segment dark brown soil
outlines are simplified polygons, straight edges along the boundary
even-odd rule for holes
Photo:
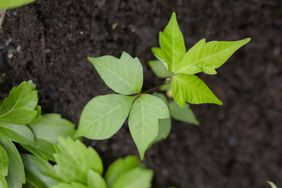
[[[1,58],[1,66],[7,64],[10,68],[5,72],[11,85],[30,79],[36,83],[41,95],[41,103],[46,112],[58,112],[77,123],[83,107],[92,97],[110,92],[86,59],[87,55],[101,55],[106,54],[119,55],[123,50],[139,57],[143,62],[145,73],[145,89],[161,82],[153,76],[146,63],[152,56],[150,48],[157,45],[157,34],[166,24],[172,11],[176,11],[189,47],[204,36],[209,40],[227,40],[238,39],[250,36],[253,41],[237,53],[219,72],[217,76],[205,76],[204,78],[224,102],[224,106],[202,105],[193,107],[201,123],[201,127],[195,127],[174,121],[173,131],[169,138],[150,149],[145,160],[146,164],[156,170],[155,187],[167,187],[174,184],[179,188],[260,188],[267,187],[265,181],[272,180],[282,187],[282,64],[281,60],[282,34],[282,5],[281,0],[128,0],[40,0],[35,4],[8,12],[4,24],[4,40],[8,46],[6,56]],[[107,141],[89,143],[99,150],[107,164],[116,158],[137,152],[126,126],[117,135]]]

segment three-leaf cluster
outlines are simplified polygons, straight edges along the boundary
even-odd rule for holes
[[[76,133],[76,137],[84,136],[88,138],[100,140],[112,137],[121,127],[129,116],[128,121],[129,129],[141,157],[143,160],[145,152],[152,144],[168,135],[171,127],[170,117],[183,121],[198,124],[192,112],[186,104],[186,102],[193,104],[212,103],[221,105],[222,103],[201,79],[194,74],[202,72],[213,75],[216,74],[216,69],[220,67],[234,52],[250,40],[249,38],[237,41],[217,41],[207,42],[203,39],[186,52],[184,39],[177,22],[175,13],[173,13],[169,22],[163,32],[160,32],[159,38],[160,48],[152,48],[153,54],[157,57],[159,61],[151,61],[149,64],[158,77],[166,78],[166,84],[162,87],[171,92],[174,101],[170,102],[163,100],[164,97],[157,93],[153,95],[141,92],[143,83],[143,68],[138,58],[134,58],[125,52],[118,58],[108,55],[96,58],[90,57],[88,59],[94,66],[100,76],[108,87],[112,89],[115,93],[96,97],[91,100],[85,107],[82,113],[78,130]]]

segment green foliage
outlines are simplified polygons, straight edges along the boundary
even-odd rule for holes
[[[55,151],[54,145],[57,141],[58,136],[72,137],[74,133],[74,125],[70,122],[60,117],[60,115],[52,114],[41,115],[41,108],[38,104],[38,93],[35,89],[35,85],[31,81],[21,83],[18,87],[14,87],[9,94],[0,105],[0,184],[4,188],[22,187],[25,182],[25,174],[22,159],[17,149],[13,143],[14,142],[18,143],[19,145],[40,158],[50,160],[54,160],[53,155]],[[5,159],[7,158],[6,153],[8,156],[8,161]],[[8,162],[8,166],[4,164]]]
[[[92,139],[106,139],[114,135],[121,127],[125,121],[128,115],[134,99],[134,97],[120,95],[114,94],[108,94],[110,95],[99,96],[92,99],[85,107],[82,113],[78,131],[76,132],[76,136],[85,136]]]
[[[94,66],[100,76],[108,87],[118,94],[112,94],[93,98],[85,107],[82,113],[78,130],[75,135],[78,137],[85,137],[98,140],[110,138],[119,130],[129,114],[128,123],[131,135],[138,149],[141,159],[143,159],[146,151],[150,146],[156,142],[166,138],[169,134],[171,130],[171,117],[177,120],[196,125],[199,124],[194,114],[187,104],[199,104],[210,103],[222,105],[222,102],[196,74],[201,72],[212,75],[216,73],[216,69],[223,65],[230,57],[234,53],[251,40],[248,38],[237,41],[217,41],[207,42],[203,39],[194,46],[187,53],[184,38],[178,24],[175,13],[173,13],[169,22],[164,31],[159,33],[159,41],[160,47],[152,49],[153,53],[158,60],[149,61],[149,65],[157,77],[166,79],[164,84],[158,88],[163,91],[167,91],[167,96],[173,98],[168,100],[163,95],[160,99],[149,94],[149,90],[141,93],[143,82],[143,69],[138,58],[133,58],[124,51],[119,59],[108,55],[94,58],[90,56],[88,59]]]
[[[0,10],[12,9],[15,8],[20,7],[27,4],[34,2],[36,0],[1,0],[0,3]]]
[[[55,165],[53,166],[47,161],[31,155],[22,155],[26,170],[27,182],[35,188],[90,188],[133,188],[139,186],[138,188],[150,188],[153,175],[152,171],[143,167],[136,157],[130,156],[118,160],[110,165],[105,174],[105,179],[103,176],[103,164],[97,152],[92,148],[88,148],[85,146],[78,140],[75,141],[69,138],[60,138],[58,143],[56,146],[57,150],[55,154]],[[29,188],[31,187],[25,186]]]
[[[128,53],[124,52],[119,59],[112,56],[104,56],[96,58],[88,57],[89,61],[93,64],[95,68],[108,87],[109,87],[114,91],[118,93],[126,95],[130,95],[135,94],[140,92],[143,84],[143,69],[140,62],[138,58],[132,58]]]
[[[100,157],[96,151],[92,148],[87,148],[84,144],[79,141],[75,141],[69,138],[65,139],[61,138],[56,148],[57,148],[56,154],[54,154],[55,160],[58,163],[54,166],[57,175],[67,182],[80,182],[82,183],[87,181],[87,175],[89,170],[92,169],[96,171],[97,173],[102,174],[103,172],[103,166],[102,161]]]
[[[37,110],[34,108],[37,106],[38,98],[38,94],[35,88],[34,84],[31,83],[33,82],[23,82],[23,83],[18,86],[19,87],[14,87],[11,91],[8,97],[6,97],[0,107],[0,121],[8,123],[20,124],[24,125],[29,123],[35,118],[37,114]]]
[[[159,127],[159,120],[169,118],[169,111],[167,105],[160,99],[152,95],[144,94],[139,97],[134,103],[131,110],[129,118],[129,128],[132,136],[138,148],[141,159],[143,159],[146,150],[154,141],[158,137]]]
[[[273,182],[269,181],[266,182],[270,185],[271,188],[277,188],[277,187]]]
[[[222,103],[213,93],[203,81],[193,74],[201,72],[212,75],[216,74],[216,69],[223,65],[231,56],[234,53],[241,47],[250,41],[250,38],[237,41],[214,41],[206,43],[205,39],[200,41],[187,52],[186,51],[184,39],[178,25],[175,12],[173,13],[169,22],[163,32],[160,32],[159,38],[160,48],[153,48],[152,51],[156,58],[167,65],[168,69],[166,70],[171,74],[172,86],[172,95],[175,100],[180,106],[184,107],[186,102],[193,104],[213,103],[216,104],[221,105]]]

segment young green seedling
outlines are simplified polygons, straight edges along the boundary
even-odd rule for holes
[[[27,174],[27,184],[24,186],[28,188],[31,186],[38,188],[141,188],[150,188],[153,175],[153,171],[145,168],[134,156],[130,156],[118,160],[111,164],[104,174],[102,161],[97,152],[92,148],[88,148],[78,140],[75,141],[69,138],[66,139],[60,138],[59,142],[56,146],[56,152],[54,153],[55,165],[52,165],[46,160],[41,159],[31,155],[23,155],[23,159]]]
[[[31,82],[23,82],[18,87],[14,87],[6,98],[0,104],[0,188],[16,187],[14,188],[21,187],[26,181],[23,163],[20,155],[14,143],[16,143],[27,150],[31,153],[43,159],[50,160],[54,160],[53,155],[55,151],[54,144],[58,141],[57,136],[64,136],[66,137],[73,136],[74,132],[74,125],[70,122],[60,117],[60,115],[52,114],[41,115],[41,109],[38,105],[38,93],[35,89],[35,85]]]
[[[195,44],[187,53],[184,39],[177,22],[176,15],[174,12],[169,22],[163,32],[160,32],[159,39],[160,47],[152,49],[153,53],[158,60],[150,61],[149,64],[158,77],[166,78],[165,85],[143,92],[142,93],[143,79],[143,68],[138,58],[134,58],[124,51],[119,59],[108,55],[96,58],[90,57],[88,59],[94,66],[100,76],[108,87],[112,89],[115,93],[96,97],[91,100],[85,107],[82,113],[78,130],[75,137],[83,136],[92,139],[100,140],[112,137],[121,127],[129,115],[128,121],[130,132],[143,160],[145,151],[155,142],[165,138],[169,134],[171,127],[171,117],[181,121],[198,124],[197,120],[187,104],[198,104],[211,103],[222,105],[222,102],[196,74],[202,72],[206,74],[212,75],[216,74],[216,69],[223,65],[234,52],[251,40],[248,38],[236,41],[218,41],[206,42],[204,38]],[[155,89],[167,90],[170,97],[170,94],[174,101],[167,101],[166,97],[158,93],[148,94]]]

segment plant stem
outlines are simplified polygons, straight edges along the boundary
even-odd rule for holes
[[[147,93],[158,90],[163,84],[161,85],[159,85],[149,89],[141,93]]]

